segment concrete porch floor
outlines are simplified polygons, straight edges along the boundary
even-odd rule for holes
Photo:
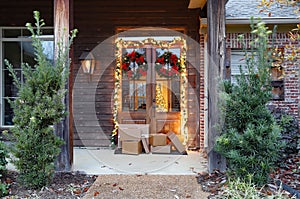
[[[87,174],[95,175],[116,174],[137,174],[146,175],[144,174],[153,175],[196,175],[202,171],[207,171],[207,160],[203,157],[201,153],[196,151],[187,151],[188,155],[152,154],[129,155],[121,154],[114,154],[115,151],[109,148],[80,148],[74,147],[74,155],[72,171],[78,171]],[[12,170],[16,170],[13,164],[9,162],[6,169]]]
[[[93,174],[97,175],[106,174],[137,174],[160,175],[195,175],[202,171],[207,171],[207,160],[203,157],[201,153],[196,151],[188,151],[188,155],[154,154],[126,155],[124,154],[115,154],[113,149],[108,148],[74,148],[74,154],[73,171],[79,171],[88,174]]]

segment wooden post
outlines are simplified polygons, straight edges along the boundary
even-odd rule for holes
[[[70,69],[69,84],[69,88],[68,86],[69,92],[68,91],[69,97],[69,139],[70,146],[69,144],[70,160],[70,165],[74,164],[73,163],[73,134],[74,136],[73,129],[73,97],[72,99],[73,93],[73,83],[74,65],[74,61],[71,61],[70,65]],[[72,31],[74,28],[74,5],[74,0],[69,0],[69,5],[70,10],[69,17],[69,27]],[[70,55],[71,60],[75,60],[74,57],[74,50],[73,46],[71,46],[69,55]]]
[[[220,134],[215,126],[220,124],[220,112],[218,106],[219,95],[218,90],[219,81],[223,78],[223,73],[225,65],[225,6],[226,0],[208,0],[207,3],[208,32],[208,43],[207,47],[208,57],[208,152],[208,168],[211,173],[214,169],[218,169],[222,171],[226,170],[226,162],[224,158],[219,154],[215,152],[213,148],[215,143],[215,139]]]
[[[54,0],[54,27],[55,49],[55,61],[58,54],[58,43],[63,46],[68,46],[69,36],[69,0]],[[56,134],[62,138],[66,142],[61,148],[61,152],[57,159],[55,166],[57,171],[71,171],[71,166],[70,147],[72,140],[70,140],[69,125],[70,119],[68,114],[61,122],[55,125],[55,130]],[[67,92],[64,100],[67,112],[69,112],[69,93]],[[69,89],[69,82],[67,82],[66,88]],[[68,64],[70,63],[65,63]]]

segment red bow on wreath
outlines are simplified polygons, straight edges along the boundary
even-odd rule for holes
[[[181,71],[181,66],[179,58],[174,54],[168,51],[169,52],[166,52],[162,55],[158,57],[155,63],[156,63],[156,65],[155,67],[158,74],[162,77],[170,78],[177,77],[178,77]]]
[[[133,50],[131,53],[126,53],[122,58],[122,70],[124,74],[127,74],[128,78],[133,79],[138,79],[142,76],[146,76],[148,67],[147,64],[147,63],[143,55]]]

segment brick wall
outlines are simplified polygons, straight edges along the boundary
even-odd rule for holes
[[[297,64],[297,62],[288,61],[287,56],[292,52],[291,45],[298,47],[300,47],[299,42],[292,42],[289,37],[289,33],[277,33],[274,40],[274,45],[277,47],[283,47],[284,51],[285,61],[283,62],[284,74],[285,72],[284,81],[284,100],[272,100],[269,105],[274,108],[278,108],[284,111],[290,115],[298,118],[299,87],[298,82],[298,76],[299,60]],[[205,108],[204,101],[205,97],[204,78],[204,51],[205,35],[200,33],[200,88],[200,148],[203,149],[205,142],[205,123],[204,116]],[[226,48],[235,49],[242,49],[243,47],[241,43],[238,39],[238,37],[241,33],[226,33]],[[248,48],[250,45],[250,41],[253,41],[253,36],[249,33],[244,34],[243,42]],[[271,37],[269,41],[272,41]]]
[[[204,49],[205,35],[201,34],[200,37],[200,119],[199,123],[200,129],[200,148],[203,149],[204,147],[205,140],[204,136],[205,128],[205,120],[204,116],[205,106],[204,99],[205,101],[205,91],[204,78],[205,73],[204,68]]]
[[[296,46],[300,46],[299,42],[291,41],[288,33],[276,33],[274,40],[274,45],[277,47],[284,48],[284,56],[285,58],[282,67],[283,65],[285,75],[284,76],[284,100],[274,100],[269,103],[274,108],[278,108],[293,116],[298,118],[298,113],[299,91],[298,78],[298,74],[297,70],[299,66],[299,62],[293,62],[288,60],[288,55],[291,54],[292,50],[290,46],[292,45]],[[241,42],[238,41],[238,36],[242,33],[227,33],[226,38],[226,48],[237,49],[241,49],[242,47]],[[249,47],[249,42],[253,39],[250,33],[244,34],[243,42]],[[271,36],[269,41],[272,41]]]

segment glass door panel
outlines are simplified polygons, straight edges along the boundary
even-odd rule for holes
[[[136,81],[138,80],[132,81],[124,80],[122,86],[122,103],[123,111],[146,111],[146,81]]]
[[[180,112],[180,78],[179,71],[180,69],[178,64],[180,55],[180,48],[175,48],[166,50],[166,49],[157,48],[156,51],[156,56],[155,75],[156,81],[155,79],[156,85],[155,91],[156,105],[156,112]]]
[[[127,48],[122,50],[122,111],[137,111],[146,112],[146,78],[148,67],[146,59],[146,48],[131,49],[133,48]]]

